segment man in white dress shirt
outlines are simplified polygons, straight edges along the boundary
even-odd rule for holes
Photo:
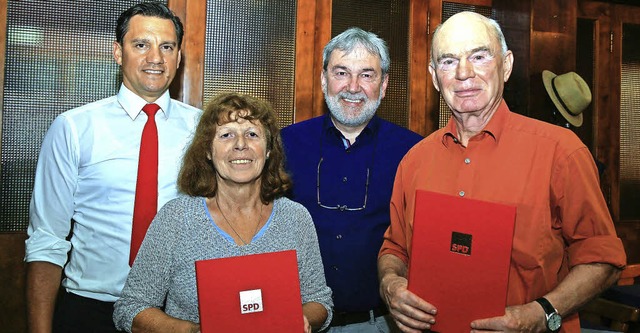
[[[119,297],[128,273],[133,213],[141,135],[148,117],[141,109],[148,103],[155,103],[161,108],[155,115],[158,137],[158,208],[177,195],[176,179],[184,147],[188,144],[200,114],[200,110],[170,98],[168,88],[176,73],[181,57],[180,47],[183,35],[182,22],[162,3],[150,2],[134,5],[119,16],[113,51],[115,61],[121,66],[123,82],[117,95],[64,112],[55,119],[44,138],[38,162],[30,208],[30,219],[25,259],[27,263],[27,305],[29,332],[116,332],[112,319],[113,304]]]

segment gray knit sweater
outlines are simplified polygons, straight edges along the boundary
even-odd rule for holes
[[[293,249],[297,251],[302,303],[315,302],[322,304],[330,314],[322,327],[326,327],[331,321],[333,304],[330,289],[326,284],[316,233],[310,214],[303,206],[286,198],[275,199],[269,222],[265,225],[262,236],[243,246],[239,246],[223,236],[213,222],[206,206],[205,198],[181,196],[167,203],[159,212],[150,226],[127,280],[120,299],[115,303],[114,321],[118,329],[130,332],[133,319],[138,313],[147,308],[164,306],[164,312],[173,317],[199,323],[197,292],[195,276],[195,261],[200,260],[244,255]]]

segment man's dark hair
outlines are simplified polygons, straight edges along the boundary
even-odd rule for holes
[[[168,19],[172,21],[174,25],[177,37],[177,47],[180,49],[183,37],[184,31],[180,18],[173,13],[165,4],[158,2],[144,2],[135,5],[123,12],[118,18],[116,30],[116,41],[122,45],[124,36],[128,31],[130,20],[133,16],[138,15]]]

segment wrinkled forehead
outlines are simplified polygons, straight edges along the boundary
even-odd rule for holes
[[[441,26],[434,38],[433,45],[433,53],[436,58],[446,55],[461,55],[471,53],[476,50],[487,49],[495,53],[500,47],[498,39],[493,32],[492,28],[488,23],[473,17],[468,17],[463,16],[459,17],[452,17]]]
[[[348,64],[367,64],[370,66],[375,66],[375,69],[380,69],[381,65],[380,57],[376,54],[369,51],[365,46],[359,44],[350,50],[335,49],[331,54],[329,59],[328,68],[329,69],[334,66],[345,66]]]

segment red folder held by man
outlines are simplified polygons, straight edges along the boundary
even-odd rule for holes
[[[453,196],[421,190],[416,190],[415,207],[408,277],[408,289],[436,307],[438,311],[432,331],[443,333],[469,332],[471,320],[505,315],[506,300],[516,208],[507,205]]]

